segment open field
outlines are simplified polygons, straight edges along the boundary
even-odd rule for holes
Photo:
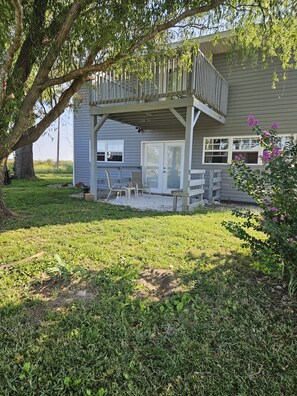
[[[50,160],[40,161],[34,161],[34,169],[36,174],[59,174],[68,175],[72,174],[73,170],[73,162],[71,161],[60,161],[59,166],[57,170],[56,162],[52,160],[48,159]],[[14,160],[8,160],[8,170],[9,168],[11,174],[13,174],[13,168]]]
[[[186,215],[135,210],[119,206],[81,201],[69,197],[76,189],[47,187],[47,185],[71,181],[71,176],[45,174],[37,181],[14,181],[4,191],[7,204],[19,215],[1,224],[0,243],[0,395],[127,395],[152,396],[241,395],[297,395],[296,300],[290,300],[281,279],[256,271],[249,252],[221,226],[221,222],[232,218],[230,210],[201,210],[194,214]]]

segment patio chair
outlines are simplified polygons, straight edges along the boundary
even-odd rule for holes
[[[107,178],[107,182],[109,190],[109,191],[108,195],[106,199],[107,201],[112,193],[113,192],[118,193],[118,192],[122,193],[123,191],[125,194],[126,199],[128,195],[128,193],[127,188],[119,183],[116,183],[112,184],[110,175],[108,170],[105,169],[106,176]]]
[[[142,173],[140,172],[132,172],[131,175],[131,181],[134,186],[135,184],[136,192],[136,196],[138,196],[138,193],[140,190],[143,196],[143,192],[148,192],[150,197],[151,193],[150,188],[148,184],[143,184],[142,181]]]

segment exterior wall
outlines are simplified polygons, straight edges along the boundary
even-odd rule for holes
[[[98,178],[99,184],[106,186],[106,178],[104,172],[105,168],[111,167],[111,176],[114,180],[118,178],[119,170],[112,170],[112,168],[121,166],[140,167],[141,163],[141,141],[148,141],[177,140],[184,140],[184,130],[179,127],[179,123],[177,120],[177,126],[175,131],[170,130],[162,131],[145,130],[144,132],[138,133],[136,127],[111,120],[107,120],[98,133],[98,139],[105,140],[113,139],[114,140],[124,140],[124,162],[120,163],[99,163],[98,172]],[[88,95],[88,91],[86,87],[79,92],[82,99],[81,105],[74,116],[74,183],[82,182],[88,186],[90,183],[90,165],[89,148],[91,124],[91,118],[89,114]],[[124,172],[123,177],[127,177],[128,174]]]
[[[284,134],[297,133],[297,70],[287,71],[287,80],[281,80],[282,72],[277,64],[273,64],[268,68],[264,70],[260,68],[254,69],[247,65],[229,65],[225,53],[213,56],[213,64],[229,83],[229,95],[228,112],[225,126],[203,114],[199,118],[194,130],[193,153],[192,167],[196,169],[206,169],[206,179],[210,169],[222,169],[222,184],[221,199],[234,201],[253,202],[246,194],[234,188],[228,172],[228,165],[202,164],[203,148],[203,137],[248,136],[252,134],[251,129],[247,127],[246,119],[248,114],[253,114],[260,119],[261,125],[268,128],[274,121],[278,121],[280,125],[279,133]],[[140,166],[141,160],[141,141],[184,140],[184,129],[178,121],[174,130],[147,130],[138,134],[136,127],[108,120],[99,131],[98,136],[101,140],[115,139],[124,139],[124,161],[122,165],[131,167]],[[90,183],[89,143],[90,137],[90,118],[88,104],[88,94],[86,88],[82,92],[83,102],[74,118],[74,157],[75,161],[74,174],[74,182],[82,181],[86,184]],[[279,74],[280,80],[275,90],[271,89],[273,74],[276,69]],[[102,169],[98,169],[98,178],[101,183],[104,178],[103,168],[107,168],[110,164],[102,164]]]
[[[202,165],[203,145],[203,137],[248,136],[254,134],[247,125],[246,119],[249,114],[254,114],[260,121],[261,126],[269,128],[275,120],[280,124],[279,134],[286,134],[297,133],[297,70],[291,70],[287,72],[287,80],[282,80],[282,71],[278,64],[271,64],[269,68],[265,69],[254,69],[247,65],[229,65],[226,54],[214,55],[214,65],[222,75],[226,78],[229,83],[229,94],[228,111],[225,125],[220,124],[211,118],[203,116],[199,120],[195,129],[194,140],[195,154],[193,157],[193,168],[199,167],[205,169],[207,176],[209,168],[223,169],[222,176],[222,184],[221,199],[226,200],[252,202],[251,198],[246,194],[232,187],[232,179],[229,175],[228,170],[228,165],[219,165],[209,164]],[[276,89],[272,89],[272,81],[274,70],[278,72],[280,82],[276,84]],[[255,165],[250,165],[254,168],[258,167]]]
[[[88,101],[89,96],[88,92],[88,88],[85,86],[79,91],[79,95],[81,99],[81,104],[77,111],[74,113],[73,120],[73,129],[74,137],[73,141],[74,159],[73,182],[75,183],[82,182],[89,186],[90,180],[90,174],[89,151],[89,145],[91,125],[91,118],[90,120]]]

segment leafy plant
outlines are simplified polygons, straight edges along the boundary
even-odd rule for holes
[[[292,294],[296,288],[297,266],[297,169],[296,165],[297,153],[297,145],[292,141],[286,141],[282,148],[277,134],[278,124],[274,123],[269,130],[264,130],[259,126],[259,122],[251,115],[247,117],[249,125],[259,137],[259,143],[263,149],[262,159],[263,169],[254,171],[246,164],[241,156],[236,156],[231,165],[230,173],[233,177],[235,184],[239,189],[248,193],[262,209],[261,213],[254,213],[250,211],[234,211],[235,216],[244,220],[240,222],[228,221],[223,224],[231,233],[245,242],[259,260],[261,265],[272,271],[282,269],[283,274],[290,276],[290,283],[289,293]]]

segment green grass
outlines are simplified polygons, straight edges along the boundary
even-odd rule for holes
[[[70,176],[52,175],[48,174],[36,181],[15,181],[5,189],[6,202],[19,216],[7,220],[1,226],[0,243],[0,265],[13,263],[0,271],[0,395],[203,395],[295,395],[297,389],[296,364],[296,302],[288,299],[279,279],[267,276],[252,269],[253,260],[248,250],[241,247],[239,242],[221,226],[221,221],[231,219],[231,212],[224,210],[204,210],[192,215],[162,214],[148,211],[142,212],[123,207],[81,201],[68,197],[76,189],[47,187],[48,183],[71,182]],[[151,279],[158,292],[152,298],[139,296],[144,291],[139,282],[146,268],[156,268],[160,277]],[[182,287],[173,287],[173,294],[166,295],[170,287],[161,280],[169,274],[173,274]],[[76,299],[76,292],[86,290],[90,299]],[[33,259],[27,259],[37,254],[41,255]]]

